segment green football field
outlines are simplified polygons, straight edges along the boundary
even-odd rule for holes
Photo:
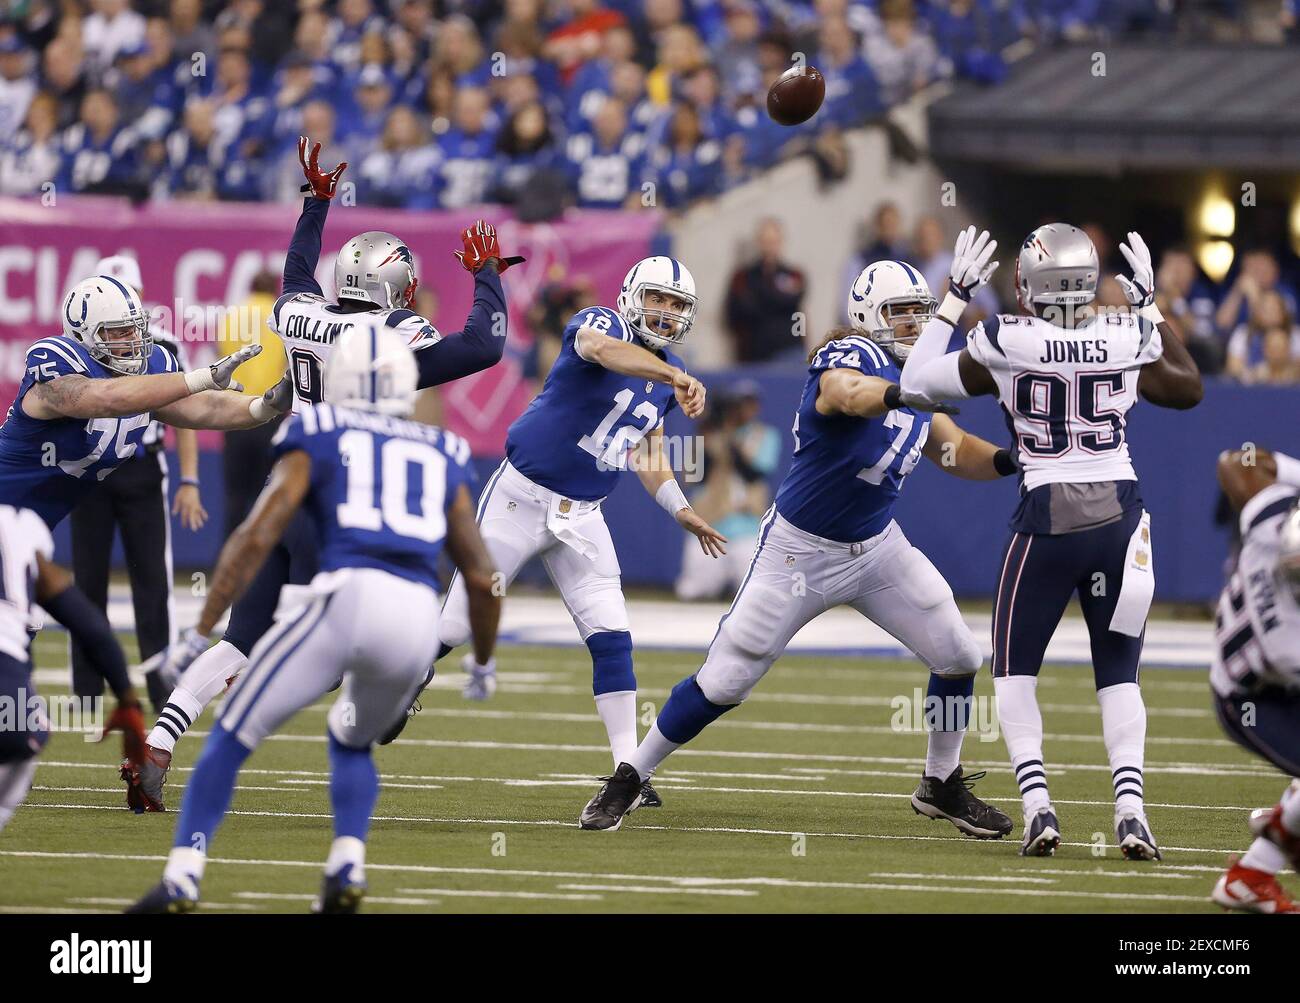
[[[1213,718],[1204,673],[1150,669],[1143,677],[1150,718],[1146,787],[1150,821],[1166,855],[1162,863],[1127,863],[1113,846],[1111,789],[1090,673],[1076,666],[1045,669],[1039,690],[1048,735],[1045,752],[1065,842],[1053,859],[1019,858],[1020,811],[1002,740],[966,739],[966,770],[989,770],[976,791],[1014,816],[1017,831],[1002,841],[962,839],[950,825],[916,816],[908,803],[923,763],[924,734],[900,730],[894,700],[913,701],[926,676],[915,664],[871,659],[790,657],[780,660],[752,698],[673,757],[656,779],[665,807],[635,812],[617,833],[581,832],[576,817],[610,764],[590,692],[590,666],[583,649],[508,647],[500,652],[501,689],[484,705],[463,701],[455,667],[444,670],[400,742],[376,752],[384,783],[369,848],[369,912],[1025,912],[1210,911],[1208,893],[1229,852],[1246,848],[1248,810],[1276,801],[1286,782],[1272,769],[1229,743]],[[177,814],[134,815],[124,807],[114,748],[61,732],[48,745],[26,805],[0,837],[0,911],[116,911],[158,880]],[[323,702],[305,710],[248,761],[229,816],[210,851],[203,910],[299,913],[308,909],[331,838]],[[694,652],[641,652],[637,656],[645,723],[677,681],[700,664]],[[174,810],[212,719],[208,714],[179,748],[166,791]],[[59,635],[42,636],[37,664],[57,667],[67,658]],[[989,699],[993,687],[985,669],[976,694]]]

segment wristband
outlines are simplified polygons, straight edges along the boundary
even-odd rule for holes
[[[1273,450],[1273,456],[1277,469],[1276,479],[1278,483],[1292,487],[1300,487],[1300,460]]]
[[[955,328],[969,303],[950,290],[933,316],[944,321]]]
[[[198,478],[182,477],[179,482],[181,486],[192,486],[196,488],[200,487],[200,482]]]
[[[1014,453],[1008,448],[998,449],[993,456],[993,467],[1000,476],[1009,476],[1018,472],[1020,468]]]
[[[1140,308],[1137,312],[1138,317],[1150,323],[1154,326],[1164,322],[1164,318],[1156,304],[1153,302]]]
[[[655,496],[655,500],[666,512],[675,517],[676,513],[684,508],[689,508],[689,504],[680,485],[676,479],[672,478],[664,482],[658,489]]]
[[[282,414],[271,406],[260,396],[251,399],[249,406],[250,415],[259,423],[265,423]]]
[[[198,369],[185,373],[184,378],[190,394],[195,394],[203,391],[217,389],[210,366]]]
[[[891,410],[896,409],[902,406],[901,395],[901,390],[899,386],[891,383],[887,386],[883,396],[883,401],[887,409]]]

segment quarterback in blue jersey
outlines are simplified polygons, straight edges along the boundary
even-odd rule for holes
[[[372,230],[355,236],[339,250],[334,269],[336,302],[328,301],[315,278],[327,213],[347,162],[325,172],[319,165],[320,146],[300,136],[299,153],[308,193],[286,257],[282,291],[267,322],[284,344],[296,411],[322,401],[323,371],[340,336],[358,324],[377,323],[401,336],[414,353],[419,388],[438,385],[493,366],[503,356],[508,308],[499,274],[524,259],[502,256],[494,229],[481,219],[462,233],[463,250],[453,252],[474,278],[474,303],[463,331],[444,337],[429,321],[411,310],[418,282],[411,249],[394,234]],[[161,793],[175,744],[208,704],[246,667],[252,647],[270,628],[282,586],[308,583],[318,570],[314,533],[305,513],[289,527],[255,581],[232,610],[226,633],[215,646],[196,633],[185,635],[167,650],[163,672],[180,678],[149,736],[150,754],[143,768],[132,774],[124,773],[128,804],[138,811],[165,811]]]
[[[288,383],[254,399],[229,390],[235,368],[262,350],[251,345],[210,365],[182,374],[172,354],[153,343],[146,314],[135,291],[111,276],[94,276],[74,286],[63,302],[63,334],[40,339],[27,350],[26,367],[15,399],[0,430],[0,503],[34,511],[53,529],[107,474],[139,450],[145,431],[153,418],[180,428],[236,429],[256,426],[289,409]]]
[[[945,414],[900,405],[898,381],[911,347],[935,303],[919,271],[904,262],[884,261],[869,265],[855,280],[847,302],[853,327],[834,330],[809,356],[809,374],[795,419],[793,463],[764,521],[750,569],[712,642],[702,669],[678,683],[641,745],[623,759],[579,817],[582,829],[617,829],[639,800],[641,788],[668,755],[745,699],[800,629],[830,608],[848,604],[908,646],[931,672],[927,703],[928,747],[923,778],[910,803],[918,813],[952,822],[963,834],[998,839],[1012,829],[1009,817],[972,795],[970,785],[984,774],[963,774],[960,753],[981,653],[942,576],[893,521],[893,508],[904,480],[923,455],[957,477],[990,480],[1016,471],[1012,453],[964,432]]]
[[[622,471],[633,466],[644,487],[711,556],[724,554],[725,539],[690,509],[663,448],[663,415],[679,404],[690,419],[702,413],[706,392],[671,350],[681,345],[691,327],[696,305],[693,277],[679,261],[659,255],[637,262],[624,279],[616,311],[594,306],[577,312],[565,329],[561,350],[539,395],[508,431],[505,461],[488,482],[479,500],[478,519],[494,562],[508,585],[528,559],[539,554],[592,657],[594,696],[617,766],[636,745],[636,689],[630,633],[617,556],[600,507]],[[440,634],[444,653],[466,642],[471,631],[464,591],[455,580],[445,603]],[[464,695],[484,700],[495,687],[494,666],[468,658],[463,665],[471,676]]]
[[[438,648],[438,558],[444,547],[468,589],[475,657],[488,662],[492,657],[500,611],[491,561],[478,532],[467,486],[469,445],[451,433],[409,420],[416,392],[417,363],[401,335],[373,321],[361,321],[338,338],[324,374],[325,403],[306,406],[280,429],[273,447],[278,458],[269,481],[250,515],[224,546],[195,632],[207,638],[224,612],[248,586],[300,509],[313,516],[321,570],[298,596],[284,596],[275,624],[253,649],[249,667],[229,693],[187,786],[163,880],[128,912],[185,912],[195,906],[211,841],[229,805],[240,768],[252,751],[293,715],[342,683],[326,722],[335,831],[316,911],[355,912],[364,892],[365,841],[380,783],[370,750],[375,740],[409,704]]]

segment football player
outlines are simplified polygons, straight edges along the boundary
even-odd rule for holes
[[[1198,404],[1203,391],[1197,367],[1155,304],[1151,254],[1136,232],[1120,247],[1134,274],[1118,278],[1132,310],[1099,313],[1093,305],[1099,274],[1097,251],[1083,230],[1057,222],[1039,227],[1023,241],[1016,264],[1016,290],[1024,315],[999,314],[974,326],[962,351],[946,355],[950,335],[974,293],[994,272],[996,241],[970,227],[958,237],[946,297],[922,333],[902,377],[903,400],[926,405],[985,394],[995,395],[1006,413],[1022,466],[1021,498],[1004,555],[993,622],[993,670],[1001,727],[1024,803],[1024,855],[1052,855],[1060,842],[1060,826],[1049,796],[1036,685],[1046,647],[1072,595],[1077,592],[1089,632],[1103,734],[1114,782],[1116,840],[1126,859],[1159,860],[1159,851],[1144,812],[1143,777],[1146,714],[1137,679],[1144,631],[1154,586],[1149,516],[1144,509],[1126,441],[1126,414],[1140,396],[1159,406],[1184,409]]]
[[[854,327],[834,330],[809,356],[809,373],[794,423],[795,449],[792,464],[765,519],[749,571],[712,642],[702,668],[676,685],[642,744],[622,760],[579,817],[582,829],[616,829],[637,803],[642,785],[668,755],[745,699],[800,629],[830,608],[848,604],[907,645],[931,671],[927,702],[930,727],[924,776],[910,802],[917,813],[952,822],[961,832],[980,838],[999,838],[1012,830],[1009,817],[971,794],[970,788],[984,773],[964,774],[959,756],[981,653],[942,576],[893,521],[893,509],[903,482],[923,455],[957,477],[991,479],[1016,472],[1013,454],[963,431],[945,414],[900,405],[898,379],[907,370],[914,340],[936,305],[920,272],[905,262],[883,261],[865,268],[851,287],[847,308]]]
[[[468,489],[469,444],[453,434],[408,419],[414,406],[419,368],[405,338],[380,318],[360,319],[336,339],[324,370],[323,403],[306,404],[279,430],[273,445],[277,463],[252,512],[224,546],[195,632],[205,637],[249,584],[300,511],[311,512],[319,546],[319,572],[298,602],[283,602],[274,626],[254,647],[249,665],[227,697],[187,785],[163,881],[128,910],[135,913],[184,912],[194,908],[212,839],[230,803],[239,770],[253,750],[291,716],[343,683],[326,721],[335,837],[326,863],[318,913],[355,912],[363,894],[365,841],[380,785],[370,746],[411,700],[438,648],[438,557],[444,546],[466,585],[476,658],[491,661],[501,603],[493,593],[493,567],[477,530]]]
[[[231,391],[234,369],[261,351],[260,346],[248,346],[207,366],[182,374],[173,355],[152,341],[146,314],[135,291],[111,276],[94,276],[76,284],[63,301],[63,335],[40,339],[27,350],[24,373],[15,399],[0,430],[0,503],[35,511],[52,529],[109,473],[141,448],[141,441],[153,417],[178,428],[235,429],[260,425],[288,409],[291,396],[287,382],[256,398]]]
[[[480,220],[462,233],[463,249],[454,253],[474,278],[474,302],[463,332],[443,338],[430,322],[410,309],[418,284],[411,249],[393,234],[371,230],[353,237],[338,251],[334,271],[337,302],[327,300],[313,274],[320,255],[324,223],[347,162],[327,172],[319,167],[320,144],[299,140],[299,155],[306,180],[304,206],[286,257],[282,293],[266,323],[284,342],[296,411],[322,401],[324,367],[338,337],[358,324],[377,323],[397,333],[414,350],[420,388],[438,385],[492,366],[503,357],[507,308],[499,273],[524,259],[501,257],[494,228]],[[209,636],[191,630],[168,649],[164,670],[180,678],[149,737],[149,756],[140,771],[123,771],[129,805],[138,812],[165,810],[162,789],[175,744],[211,701],[246,667],[252,646],[270,629],[282,585],[309,583],[318,568],[314,532],[305,512],[288,527],[260,574],[233,609],[224,636],[211,648]]]
[[[1232,739],[1293,778],[1300,778],[1300,460],[1275,452],[1254,450],[1252,455],[1239,451],[1222,454],[1218,464],[1218,479],[1231,504],[1240,512],[1241,548],[1219,600],[1215,625],[1216,644],[1210,679],[1219,720]],[[1213,901],[1229,909],[1266,913],[1300,913],[1300,908],[1275,879],[1281,869],[1300,870],[1300,780],[1293,780],[1278,805],[1254,812],[1249,823],[1256,838],[1244,856],[1234,858],[1211,892]]]
[[[487,483],[478,502],[478,520],[494,562],[507,586],[530,558],[539,554],[592,657],[594,698],[617,765],[636,747],[636,690],[631,639],[617,556],[600,507],[630,462],[646,490],[712,556],[723,554],[726,540],[691,510],[662,444],[664,416],[676,405],[692,420],[702,413],[706,392],[699,380],[688,374],[676,354],[692,327],[696,304],[693,276],[677,259],[657,255],[637,262],[625,277],[615,309],[593,306],[578,311],[565,327],[560,353],[547,377],[542,391],[508,430],[505,460]],[[459,579],[452,580],[439,629],[444,653],[466,642],[471,633],[465,592]],[[495,665],[466,658],[467,697],[485,699],[495,687]],[[657,798],[647,789],[648,803]]]
[[[42,710],[32,714],[35,695],[30,650],[34,603],[63,625],[86,652],[90,667],[104,678],[119,702],[103,731],[123,731],[125,757],[133,762],[143,757],[145,736],[139,698],[129,680],[125,656],[106,618],[73,583],[71,573],[51,561],[54,543],[43,516],[31,510],[0,504],[0,567],[4,568],[0,588],[0,699],[17,711],[0,731],[0,831],[5,827],[30,788],[37,757],[47,741],[49,722]]]

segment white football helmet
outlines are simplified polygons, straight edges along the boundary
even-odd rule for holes
[[[873,263],[861,271],[851,287],[847,301],[847,311],[851,324],[894,355],[901,362],[906,359],[922,327],[932,318],[937,302],[920,271],[906,262],[886,260]],[[898,328],[911,325],[910,341],[899,340]]]
[[[617,300],[617,311],[646,345],[654,350],[682,345],[693,323],[697,302],[693,275],[676,259],[665,256],[654,256],[638,261],[626,275]],[[659,307],[646,307],[643,300],[647,292],[656,292],[680,299],[686,306],[679,312]]]
[[[1300,602],[1300,504],[1293,508],[1282,525],[1279,536],[1279,553],[1277,567],[1277,573],[1280,585],[1289,591]]]
[[[397,332],[381,324],[362,321],[342,333],[334,343],[333,350],[324,370],[324,400],[335,405],[402,417],[409,416],[414,408],[418,377],[418,366],[411,349]]]
[[[418,285],[412,253],[407,245],[393,234],[381,231],[368,231],[355,236],[344,245],[337,255],[334,274],[336,298],[360,300],[381,309],[405,308],[412,302]]]
[[[153,346],[147,315],[136,292],[129,286],[110,276],[98,275],[79,282],[66,296],[63,309],[63,333],[84,345],[95,359],[109,369],[124,375],[137,375],[145,372]]]

